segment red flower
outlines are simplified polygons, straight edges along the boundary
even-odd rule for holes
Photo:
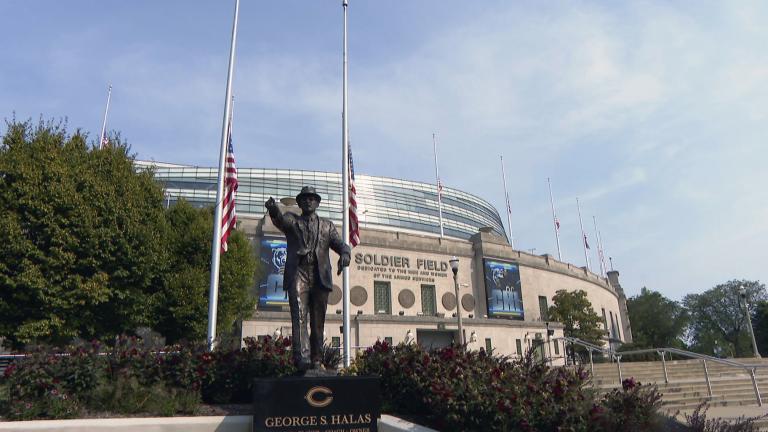
[[[628,391],[634,388],[634,387],[639,384],[635,382],[634,378],[630,377],[622,381],[622,387],[624,391]]]

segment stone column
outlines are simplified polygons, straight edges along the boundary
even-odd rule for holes
[[[627,305],[627,300],[624,292],[619,282],[619,271],[612,270],[607,272],[608,281],[611,286],[617,293],[619,302],[619,312],[621,321],[620,326],[622,333],[624,343],[632,343],[633,340]]]

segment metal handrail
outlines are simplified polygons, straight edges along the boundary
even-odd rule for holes
[[[709,396],[712,397],[713,395],[707,364],[708,361],[742,369],[749,372],[758,405],[763,405],[759,388],[756,379],[756,370],[759,368],[768,368],[768,364],[748,364],[732,360],[719,358],[707,355],[669,347],[644,349],[625,351],[616,351],[609,348],[607,349],[577,338],[569,337],[563,337],[553,338],[552,341],[563,340],[563,341],[582,346],[588,349],[589,353],[591,372],[594,377],[594,371],[593,352],[600,352],[616,360],[618,373],[619,383],[622,383],[621,358],[624,356],[640,354],[655,353],[661,357],[665,383],[669,383],[665,357],[664,353],[674,354],[685,357],[701,360],[702,363]]]

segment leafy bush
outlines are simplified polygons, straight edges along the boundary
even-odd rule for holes
[[[657,417],[660,395],[655,387],[637,385],[632,381],[627,381],[625,387],[600,398],[587,386],[588,373],[581,368],[551,368],[541,362],[535,361],[531,351],[522,359],[513,361],[506,357],[489,355],[483,351],[469,351],[456,347],[427,351],[416,345],[401,344],[393,347],[385,343],[378,343],[355,359],[351,372],[361,375],[380,375],[382,382],[383,410],[416,418],[442,431],[521,431],[554,430],[582,431],[649,430]]]
[[[661,396],[656,385],[643,385],[632,378],[622,380],[622,389],[615,389],[603,396],[600,404],[595,406],[594,410],[601,411],[595,420],[600,423],[602,430],[620,430],[626,432],[657,430],[661,427],[662,417],[657,414],[662,405]]]
[[[252,399],[252,386],[254,378],[263,377],[277,377],[290,375],[296,372],[289,349],[291,342],[289,338],[282,338],[274,339],[269,336],[261,340],[253,338],[245,338],[245,347],[239,350],[216,351],[212,353],[202,353],[199,357],[198,370],[204,378],[202,393],[204,401],[212,403],[250,403]]]

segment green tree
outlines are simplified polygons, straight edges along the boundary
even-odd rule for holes
[[[688,310],[691,318],[688,330],[692,350],[706,354],[733,357],[743,357],[753,355],[743,303],[740,301],[739,288],[744,287],[749,304],[753,305],[767,299],[765,285],[757,281],[737,280],[732,280],[723,284],[718,285],[700,294],[689,294],[683,299],[683,303]]]
[[[768,301],[762,301],[751,307],[752,313],[752,323],[758,348],[758,349],[763,357],[768,356]]]
[[[632,327],[633,345],[637,348],[648,348],[671,347],[681,348],[685,347],[683,340],[684,333],[688,323],[688,316],[687,312],[680,303],[666,298],[662,294],[643,287],[640,294],[628,299],[627,306],[630,320]]]
[[[170,208],[167,213],[170,234],[168,240],[171,256],[170,270],[163,291],[163,300],[159,303],[157,313],[158,321],[156,329],[172,343],[181,339],[200,340],[205,338],[207,331],[208,298],[210,279],[211,240],[213,232],[213,212],[211,208],[199,209],[182,200]],[[229,332],[237,321],[249,317],[255,305],[255,297],[248,292],[256,280],[257,262],[249,242],[241,231],[233,231],[228,242],[228,251],[221,255],[219,290],[219,300],[217,310],[217,335]]]
[[[564,325],[564,336],[578,338],[597,345],[602,345],[602,339],[606,333],[602,328],[602,323],[601,319],[593,309],[585,291],[581,290],[574,291],[558,290],[553,298],[553,304],[549,309],[549,319],[558,322]]]
[[[164,242],[166,226],[162,204],[163,195],[151,172],[135,172],[126,144],[116,137],[111,140],[112,145],[103,149],[89,148],[86,135],[78,130],[70,135],[62,123],[42,122],[37,123],[10,121],[0,147],[0,333],[14,348],[30,342],[66,342],[73,337],[106,337],[128,331],[142,325],[151,325],[151,304],[155,303],[166,269],[167,255]]]

